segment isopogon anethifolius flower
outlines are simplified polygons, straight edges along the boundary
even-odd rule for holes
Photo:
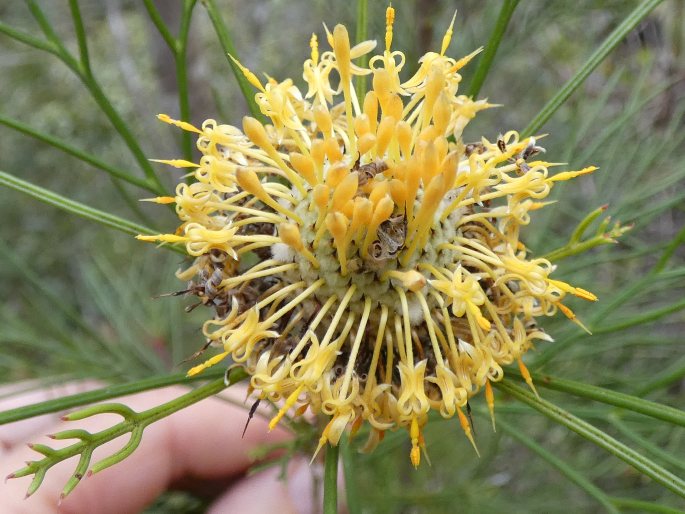
[[[223,351],[188,372],[192,376],[228,357],[249,372],[251,393],[283,404],[271,424],[272,429],[287,411],[322,413],[330,418],[318,444],[337,444],[346,426],[356,431],[365,420],[371,427],[367,448],[372,448],[387,430],[407,427],[412,441],[411,462],[418,467],[423,443],[422,430],[432,409],[447,419],[455,416],[473,444],[470,422],[463,411],[469,399],[482,389],[494,421],[494,402],[491,384],[504,376],[502,366],[517,363],[525,380],[534,387],[521,357],[537,340],[552,341],[535,320],[559,311],[580,324],[563,300],[569,293],[594,302],[595,295],[551,277],[555,267],[548,259],[532,257],[518,235],[556,183],[595,171],[595,167],[550,174],[553,163],[537,160],[542,148],[511,130],[493,142],[485,138],[465,145],[461,134],[471,119],[493,105],[458,94],[460,71],[479,51],[457,60],[445,55],[453,33],[454,18],[443,39],[441,50],[423,55],[417,73],[402,82],[405,54],[392,48],[394,10],[388,7],[384,49],[361,67],[353,61],[375,49],[373,40],[351,46],[346,28],[339,24],[325,35],[331,50],[320,53],[316,35],[311,36],[311,54],[304,64],[303,77],[308,89],[302,92],[291,79],[260,81],[254,73],[235,61],[257,92],[255,99],[268,124],[246,116],[241,129],[207,119],[200,128],[160,115],[161,120],[198,134],[199,163],[175,160],[161,162],[194,169],[191,183],[179,183],[175,196],[154,199],[162,204],[174,202],[181,224],[175,234],[138,237],[142,240],[183,243],[195,262],[177,274],[215,315],[202,328],[209,344]],[[363,98],[357,97],[352,81],[358,75],[370,75],[372,88]]]

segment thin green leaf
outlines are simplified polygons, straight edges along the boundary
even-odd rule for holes
[[[642,399],[638,397],[583,383],[559,378],[544,374],[531,373],[535,384],[539,387],[560,391],[580,397],[589,399],[622,408],[671,423],[685,427],[685,411],[661,404]],[[519,372],[514,369],[507,369],[507,375],[523,380]]]
[[[555,405],[545,400],[539,398],[530,392],[505,379],[495,384],[498,388],[507,393],[556,422],[567,427],[589,441],[606,450],[625,462],[641,473],[651,478],[656,482],[680,496],[685,498],[685,481],[597,428]]]
[[[497,421],[497,427],[502,429],[506,433],[528,448],[550,464],[572,482],[581,488],[590,496],[594,498],[604,507],[607,512],[616,513],[620,512],[611,502],[610,498],[600,489],[584,477],[582,473],[569,466],[566,462],[535,442],[534,440],[524,435],[524,430],[518,429],[499,417]]]
[[[602,42],[579,70],[556,94],[541,110],[521,133],[521,137],[527,137],[536,133],[565,102],[571,95],[585,80],[590,74],[624,38],[630,32],[663,0],[645,0],[633,10],[609,36]]]
[[[109,386],[88,392],[76,394],[0,412],[0,425],[14,422],[64,410],[118,397],[173,385],[189,383],[199,380],[206,380],[216,378],[224,374],[224,370],[210,370],[205,373],[188,378],[185,373],[180,373],[155,377],[129,383]],[[244,379],[247,375],[235,375],[235,381]]]
[[[87,75],[92,75],[85,28],[83,22],[80,11],[78,0],[69,0],[69,5],[78,45],[80,58],[80,63],[83,70]]]
[[[231,58],[232,57],[239,59],[226,25],[223,20],[221,13],[214,0],[201,0],[212,22],[220,44],[225,53],[229,64],[233,72],[250,111],[253,116],[258,119],[265,120],[259,109],[254,98],[254,91],[252,86],[248,81],[240,69]]]
[[[4,125],[24,134],[46,143],[95,167],[105,172],[114,177],[151,192],[156,192],[154,188],[144,179],[131,175],[127,172],[110,165],[91,154],[85,152],[71,145],[64,141],[53,136],[39,131],[19,121],[0,115],[0,124]]]
[[[0,170],[0,184],[24,193],[42,202],[79,216],[131,235],[144,234],[149,236],[158,233],[149,228],[67,198],[54,192],[18,178]],[[174,245],[164,245],[169,248],[180,253],[186,253],[181,247]]]
[[[501,6],[500,11],[495,26],[482,55],[481,55],[468,92],[468,96],[475,98],[478,94],[489,72],[500,44],[505,33],[514,11],[520,0],[504,0]]]
[[[356,21],[356,33],[355,40],[357,44],[366,40],[368,36],[368,0],[357,0],[356,5],[357,20]],[[367,83],[367,78],[361,74],[356,77],[356,91],[357,97],[361,102],[366,95]],[[368,56],[366,54],[360,57],[358,65],[363,68],[367,66],[368,62]]]
[[[338,485],[337,481],[338,469],[339,445],[334,446],[329,444],[326,446],[323,491],[324,496],[323,501],[323,510],[324,514],[337,514],[337,499]]]

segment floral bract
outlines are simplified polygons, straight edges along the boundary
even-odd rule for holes
[[[228,357],[249,371],[251,392],[261,398],[284,402],[271,427],[293,406],[331,417],[318,444],[337,444],[346,426],[356,431],[365,420],[371,427],[368,449],[388,430],[407,427],[412,441],[411,462],[418,466],[423,445],[422,430],[432,409],[447,419],[455,416],[473,444],[471,428],[463,408],[481,388],[492,414],[494,405],[491,383],[504,377],[502,366],[516,362],[532,388],[532,382],[521,358],[536,340],[552,341],[535,320],[560,311],[576,322],[574,313],[562,302],[568,293],[593,301],[593,294],[550,277],[555,265],[543,258],[532,258],[519,237],[520,228],[529,223],[530,212],[542,208],[554,184],[593,171],[595,167],[550,175],[551,163],[535,159],[542,150],[532,138],[521,140],[513,130],[493,142],[484,138],[475,143],[464,144],[461,134],[471,118],[491,104],[458,94],[460,71],[478,52],[458,60],[446,56],[454,21],[445,35],[440,53],[425,54],[415,75],[402,82],[405,54],[392,50],[394,9],[388,8],[384,51],[370,58],[368,68],[357,66],[353,60],[374,50],[376,43],[369,40],[351,48],[347,30],[341,24],[325,34],[332,50],[320,54],[316,35],[311,38],[311,57],[304,64],[305,93],[290,80],[263,82],[238,62],[246,77],[258,90],[256,101],[269,124],[246,116],[242,129],[208,120],[200,128],[160,115],[162,120],[197,133],[201,162],[163,161],[175,166],[194,168],[192,184],[179,183],[175,198],[156,198],[159,203],[174,202],[182,223],[175,235],[139,236],[143,240],[183,243],[195,262],[177,276],[190,282],[188,290],[216,312],[204,326],[204,336],[222,352],[189,371],[194,375]],[[372,88],[362,99],[357,97],[352,83],[356,75],[370,75]]]

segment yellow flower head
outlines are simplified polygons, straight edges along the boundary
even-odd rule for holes
[[[294,406],[330,417],[319,444],[336,444],[346,427],[358,428],[365,420],[372,426],[368,448],[379,442],[384,431],[406,427],[412,442],[411,462],[418,466],[423,446],[422,430],[432,410],[447,418],[456,416],[467,437],[473,442],[470,425],[463,411],[469,399],[483,389],[491,413],[494,405],[491,382],[502,379],[502,366],[517,362],[524,376],[532,384],[521,358],[537,339],[552,340],[536,323],[536,318],[561,312],[576,322],[575,315],[561,303],[567,293],[595,301],[593,294],[549,277],[555,268],[547,259],[531,259],[518,234],[558,180],[566,180],[594,169],[550,175],[551,163],[532,159],[543,149],[512,131],[492,142],[484,138],[475,143],[463,143],[462,132],[471,119],[491,104],[459,94],[460,70],[477,52],[457,61],[445,55],[453,30],[450,24],[440,50],[423,55],[416,75],[401,80],[406,55],[391,48],[394,11],[388,10],[384,49],[363,68],[352,62],[375,49],[373,41],[351,46],[346,28],[339,24],[325,36],[331,49],[320,53],[317,36],[311,37],[311,56],[304,64],[305,90],[300,90],[292,80],[260,82],[246,67],[238,65],[257,89],[256,100],[268,124],[246,116],[241,129],[209,120],[200,128],[162,116],[161,120],[199,134],[200,163],[165,161],[194,169],[194,183],[178,185],[175,201],[181,224],[176,234],[140,237],[145,240],[184,243],[196,262],[178,276],[193,283],[189,289],[216,313],[204,326],[204,335],[223,352],[191,370],[192,375],[228,356],[251,374],[251,389],[261,398],[285,402],[272,427]],[[370,74],[372,88],[362,99],[356,96],[353,79]]]

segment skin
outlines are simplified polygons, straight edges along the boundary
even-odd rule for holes
[[[258,415],[253,418],[245,436],[241,436],[247,416],[247,410],[218,398],[207,398],[148,427],[137,450],[122,462],[84,479],[69,496],[58,505],[60,492],[76,465],[75,458],[59,464],[50,470],[38,491],[28,499],[23,499],[31,477],[26,477],[0,482],[0,511],[7,514],[28,514],[133,513],[140,512],[164,491],[175,488],[188,489],[215,498],[208,513],[239,512],[246,514],[267,512],[294,513],[313,512],[312,473],[317,470],[298,458],[290,462],[287,482],[278,480],[278,466],[246,477],[249,466],[255,464],[249,453],[261,445],[287,441],[291,436],[283,428],[268,432],[267,420]],[[40,456],[25,446],[27,442],[41,443],[56,447],[71,442],[49,440],[45,435],[74,427],[94,431],[109,427],[119,420],[118,416],[102,415],[76,422],[61,422],[59,413],[0,426],[0,476],[4,477],[24,466],[25,460],[35,460]],[[16,395],[0,400],[0,411],[93,388],[96,384],[66,385]],[[171,387],[114,400],[140,411],[182,395],[185,390],[180,387]],[[120,438],[95,451],[93,462],[110,454],[126,443],[125,438]],[[242,403],[246,392],[235,386],[221,394]]]

